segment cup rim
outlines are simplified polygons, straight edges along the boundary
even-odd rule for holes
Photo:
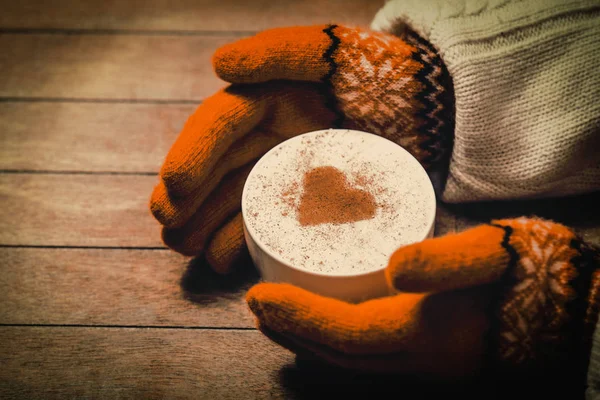
[[[270,257],[279,263],[287,267],[305,274],[316,276],[322,278],[351,278],[365,276],[380,273],[387,268],[387,264],[379,268],[363,272],[351,273],[323,273],[297,267],[284,260],[280,255],[269,250],[267,246],[259,239],[251,225],[247,223],[247,214],[245,201],[248,184],[253,173],[263,161],[268,159],[270,154],[291,141],[300,140],[304,137],[326,132],[351,132],[375,136],[386,141],[405,152],[408,157],[414,161],[425,175],[429,184],[426,186],[430,189],[431,195],[433,212],[427,225],[427,230],[422,239],[413,243],[417,243],[427,239],[427,236],[434,226],[437,212],[437,199],[433,184],[427,172],[414,156],[401,146],[394,142],[382,136],[367,132],[353,129],[342,129],[331,128],[307,132],[293,137],[280,143],[268,151],[259,159],[250,172],[244,184],[242,193],[241,206],[242,217],[243,223],[248,233],[256,246]],[[404,245],[407,246],[411,243]]]

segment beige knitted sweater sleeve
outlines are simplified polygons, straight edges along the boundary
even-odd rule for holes
[[[455,202],[556,196],[583,193],[600,189],[600,1],[544,0],[521,1],[507,0],[390,0],[377,14],[372,24],[372,29],[396,33],[407,25],[426,39],[437,49],[453,80],[455,96],[455,136],[448,177],[442,196],[443,201]]]

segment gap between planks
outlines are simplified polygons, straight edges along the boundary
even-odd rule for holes
[[[259,33],[259,31],[247,30],[236,31],[200,30],[158,30],[136,29],[113,29],[85,28],[6,28],[0,27],[0,34],[40,35],[117,35],[140,36],[197,36],[220,37],[233,37],[231,38],[251,36]]]
[[[216,331],[257,331],[257,328],[251,327],[238,327],[204,326],[197,326],[175,325],[170,326],[150,325],[121,325],[81,324],[12,324],[0,323],[0,327],[43,328],[90,328],[113,329],[146,329],[169,330],[178,329],[189,330]]]
[[[197,100],[192,99],[190,100],[172,98],[174,99],[128,98],[86,98],[52,97],[29,97],[25,96],[17,97],[9,97],[5,96],[0,98],[0,103],[75,103],[126,104],[155,104],[174,105],[183,104],[198,105],[203,101],[199,99]]]

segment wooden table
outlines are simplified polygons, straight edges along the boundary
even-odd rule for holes
[[[298,2],[291,0],[211,0],[61,1],[21,0],[4,4],[0,13],[0,185],[2,206],[0,210],[0,398],[201,398],[205,399],[314,398],[323,393],[370,394],[398,389],[399,378],[350,375],[313,365],[297,365],[293,355],[268,341],[257,331],[243,298],[246,291],[259,277],[250,265],[227,279],[213,274],[201,261],[187,259],[166,249],[160,240],[159,227],[148,211],[148,200],[160,165],[188,115],[203,99],[224,85],[211,71],[210,56],[218,46],[273,26],[337,22],[367,26],[382,1],[352,0]],[[491,218],[535,213],[570,224],[591,240],[599,243],[600,229],[597,207],[599,196],[591,195],[569,199],[454,207],[439,205],[437,235],[464,228]]]

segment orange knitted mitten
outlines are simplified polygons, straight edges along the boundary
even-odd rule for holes
[[[521,218],[501,221],[401,248],[391,258],[386,273],[389,284],[402,293],[354,305],[320,296],[287,284],[262,283],[252,288],[247,295],[249,306],[258,318],[259,329],[275,341],[299,354],[320,358],[330,363],[349,368],[369,371],[413,373],[442,378],[451,378],[478,375],[486,368],[502,373],[502,377],[585,370],[591,335],[598,313],[600,278],[598,252],[588,247],[564,226],[542,220]]]
[[[214,54],[214,66],[217,74],[232,85],[208,98],[189,119],[168,154],[160,173],[161,180],[154,190],[151,201],[151,211],[163,227],[163,240],[171,248],[188,256],[206,252],[206,257],[216,270],[226,272],[241,251],[243,238],[239,212],[242,186],[253,162],[278,143],[286,139],[309,131],[333,127],[356,128],[384,136],[402,145],[426,165],[438,160],[449,147],[451,100],[449,78],[439,58],[428,44],[412,33],[400,38],[391,35],[333,25],[274,29],[223,47]]]

